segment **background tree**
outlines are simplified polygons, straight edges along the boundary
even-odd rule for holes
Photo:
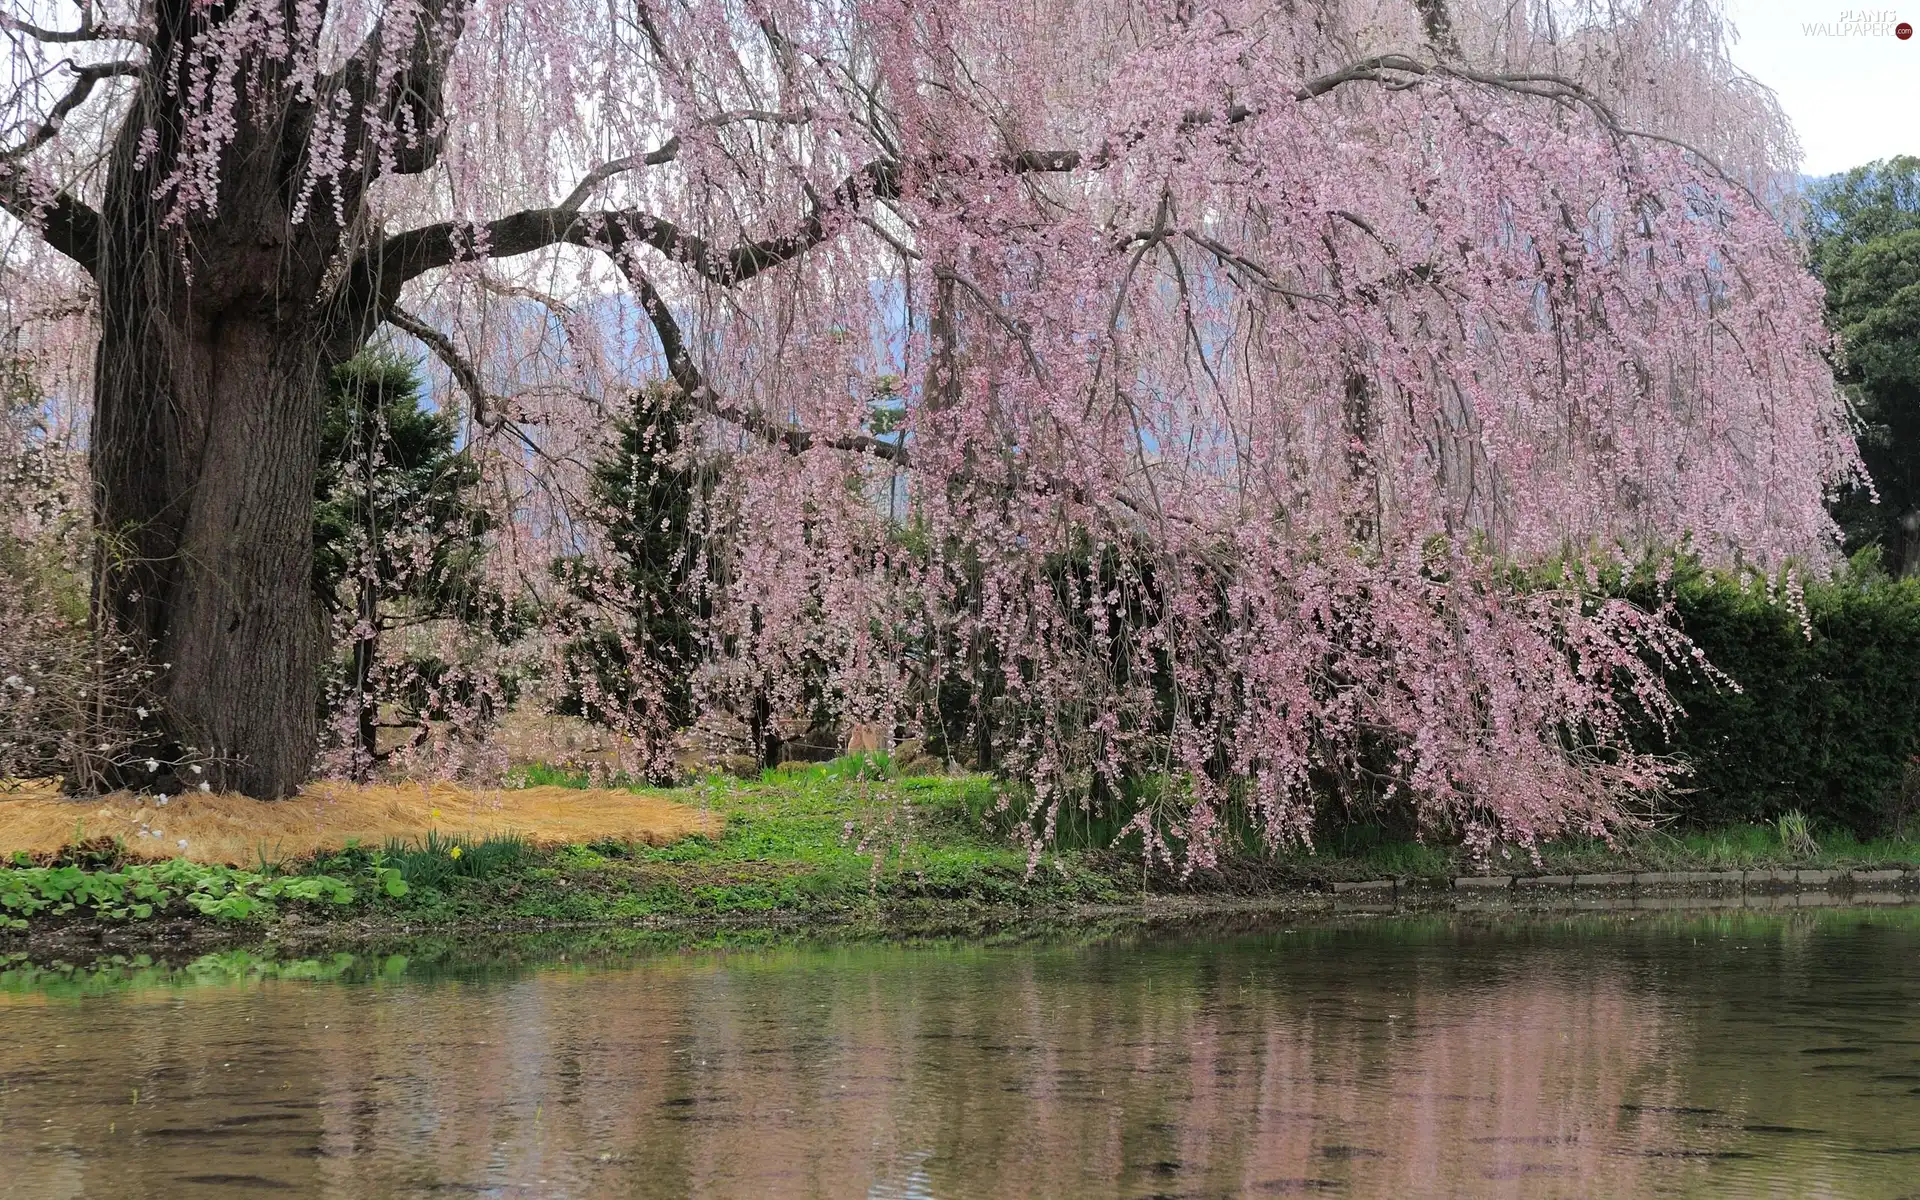
[[[474,502],[479,469],[457,446],[458,430],[450,415],[424,407],[416,366],[387,352],[371,350],[333,370],[321,435],[322,467],[314,479],[314,588],[331,617],[347,616],[349,657],[345,694],[354,713],[354,752],[349,769],[357,776],[386,757],[378,745],[379,709],[406,681],[380,679],[383,639],[396,630],[442,619],[474,623],[485,615],[480,562],[491,517]],[[415,661],[404,668],[418,673],[424,665]]]
[[[559,667],[563,679],[559,710],[621,730],[641,743],[642,759],[657,773],[670,770],[672,734],[690,724],[695,714],[695,673],[702,656],[701,630],[704,543],[699,526],[702,504],[716,466],[709,451],[703,458],[698,414],[675,384],[659,384],[634,391],[628,411],[614,423],[615,442],[596,465],[591,480],[592,511],[605,542],[605,561],[581,554],[556,559],[552,569],[568,592]]]
[[[1841,374],[1863,427],[1858,446],[1878,499],[1862,487],[1842,496],[1834,511],[1846,533],[1848,552],[1879,546],[1885,566],[1897,576],[1920,569],[1920,158],[1898,157],[1856,168],[1813,187],[1809,225],[1812,262],[1828,287],[1827,311],[1844,353]]]
[[[126,639],[89,636],[88,555],[96,543],[89,533],[84,454],[41,384],[45,365],[10,338],[14,352],[0,357],[0,631],[0,781],[60,776],[81,790],[128,773],[145,773],[170,791],[195,785],[205,770],[184,747],[173,757],[182,770],[160,774],[147,746],[161,703],[149,685],[155,671]]]

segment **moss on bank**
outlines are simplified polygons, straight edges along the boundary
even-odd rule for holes
[[[960,929],[988,914],[1057,914],[1138,902],[1144,894],[1240,897],[1309,892],[1339,881],[1390,877],[1435,880],[1482,870],[1553,874],[1615,871],[1920,866],[1920,840],[1858,841],[1843,833],[1816,834],[1813,845],[1764,826],[1736,826],[1709,833],[1650,832],[1616,846],[1590,840],[1544,846],[1539,857],[1477,864],[1456,848],[1399,840],[1363,827],[1329,833],[1311,853],[1227,856],[1218,868],[1181,878],[1163,869],[1144,872],[1137,842],[1116,844],[1100,823],[1068,823],[1031,871],[995,781],[982,776],[894,778],[886,760],[851,759],[800,769],[771,770],[754,782],[716,776],[675,790],[670,798],[721,815],[725,832],[660,846],[613,841],[539,849],[512,836],[470,840],[430,836],[417,842],[355,847],[295,862],[263,863],[253,872],[197,867],[130,868],[97,842],[68,861],[0,867],[0,936],[113,927],[219,925],[236,933],[334,930],[349,938],[388,928],[537,928],[565,924],[639,925],[716,920],[742,925],[800,922],[869,924],[878,931],[927,923]],[[524,773],[526,784],[585,785],[584,779],[537,767]]]

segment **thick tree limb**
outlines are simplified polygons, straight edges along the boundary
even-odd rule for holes
[[[479,226],[460,222],[443,222],[394,235],[371,253],[365,269],[379,287],[395,289],[420,274],[471,257],[510,257],[566,242],[620,253],[634,243],[649,245],[719,286],[733,286],[795,258],[828,239],[832,232],[827,221],[838,212],[858,212],[871,199],[898,199],[904,172],[898,161],[875,161],[848,176],[789,233],[722,248],[664,218],[636,210],[579,211],[560,206],[522,211]],[[1002,159],[996,168],[1017,174],[1074,170],[1082,158],[1074,151],[1027,151]],[[568,202],[582,197],[578,187]]]
[[[353,126],[345,149],[350,156],[367,153],[370,133],[366,114],[371,110],[382,124],[410,129],[412,137],[383,150],[392,158],[382,169],[398,175],[416,174],[430,169],[439,159],[443,139],[431,132],[444,116],[444,79],[446,67],[460,38],[469,0],[417,0],[406,56],[406,67],[387,81],[384,95],[373,94],[380,81],[380,60],[387,51],[390,12],[382,16],[347,61],[321,81],[317,91],[323,98],[343,91],[352,99]],[[301,143],[312,132],[311,120],[290,124],[288,134]]]
[[[735,285],[801,254],[828,238],[826,218],[839,209],[857,209],[869,196],[898,196],[900,173],[897,163],[873,163],[850,176],[792,232],[722,250],[668,220],[636,210],[582,212],[559,207],[521,211],[478,228],[466,223],[443,222],[396,235],[377,248],[376,277],[382,286],[395,288],[420,274],[469,257],[508,257],[567,242],[618,253],[635,243],[646,244],[687,265],[709,281],[725,286]]]
[[[0,14],[0,30],[16,33],[46,44],[67,44],[103,41],[145,42],[149,32],[137,26],[95,24],[91,6],[85,6],[80,27],[74,30],[57,30],[47,29],[5,14]]]
[[[50,246],[92,274],[97,270],[101,239],[101,219],[97,211],[64,190],[43,203],[39,202],[23,168],[0,161],[0,207],[33,230]]]

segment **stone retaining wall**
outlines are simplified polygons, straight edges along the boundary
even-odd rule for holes
[[[1652,872],[1529,876],[1497,875],[1456,877],[1444,886],[1405,878],[1335,883],[1331,890],[1347,899],[1361,901],[1418,896],[1432,901],[1450,892],[1458,899],[1524,900],[1613,899],[1682,894],[1713,896],[1771,897],[1792,903],[1832,904],[1848,900],[1860,903],[1899,903],[1920,898],[1920,870],[1761,870]],[[1806,901],[1794,900],[1805,893]]]

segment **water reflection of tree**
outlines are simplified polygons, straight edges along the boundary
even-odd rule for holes
[[[1674,942],[1562,938],[1538,944],[1453,930],[1390,946],[1374,935],[1280,935],[1221,946],[928,951],[886,947],[655,960],[636,971],[547,970],[508,981],[158,992],[103,1008],[0,1006],[12,1094],[0,1093],[0,1158],[21,1165],[10,1182],[37,1196],[159,1192],[191,1175],[262,1175],[304,1190],[350,1196],[481,1186],[546,1195],[906,1195],[1081,1195],[1164,1191],[1252,1194],[1328,1181],[1370,1194],[1529,1195],[1571,1189],[1630,1195],[1714,1177],[1689,1157],[1738,1146],[1740,1113],[1772,1089],[1809,1088],[1787,1055],[1746,1054],[1715,1021],[1751,994],[1810,1001],[1806,973],[1859,967],[1772,927],[1742,942],[1707,928]],[[1811,1187],[1844,1183],[1832,1159],[1768,1163]],[[1684,1112],[1706,1098],[1724,1111],[1711,1119]],[[75,1077],[73,1046],[94,1066]],[[1916,1036],[1912,1005],[1897,1018]]]

